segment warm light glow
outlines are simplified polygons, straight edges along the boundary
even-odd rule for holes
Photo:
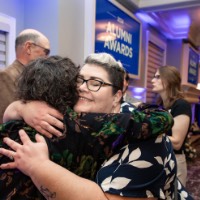
[[[196,89],[200,90],[200,83],[198,83]]]
[[[97,40],[100,41],[109,41],[117,39],[116,38],[116,34],[112,33],[102,32],[103,33],[99,33],[97,36]]]

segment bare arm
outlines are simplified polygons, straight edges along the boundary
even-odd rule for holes
[[[188,128],[189,128],[190,120],[189,116],[185,115],[179,115],[175,117],[174,118],[174,124],[172,128],[172,136],[169,136],[170,139],[172,143],[173,147],[175,150],[179,150],[181,147],[187,134]]]
[[[63,168],[48,160],[49,161],[42,162],[41,166],[37,168],[31,177],[32,180],[36,186],[43,195],[48,199],[52,199],[51,198],[47,198],[48,197],[52,195],[53,199],[60,200],[66,199],[64,200],[76,200],[74,199],[83,200],[105,200],[107,199],[104,194],[100,187],[95,183],[86,179],[80,177]]]
[[[4,122],[15,119],[21,119],[23,118],[25,122],[42,134],[48,136],[46,137],[51,137],[52,135],[61,136],[63,132],[61,132],[54,127],[56,127],[62,130],[64,126],[61,120],[63,119],[63,115],[60,113],[55,109],[49,106],[44,102],[38,101],[31,101],[27,103],[23,103],[22,101],[16,101],[9,105],[4,114],[3,120]]]

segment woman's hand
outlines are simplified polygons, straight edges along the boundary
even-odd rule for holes
[[[24,103],[21,101],[16,101],[9,105],[4,114],[3,121],[5,122],[10,120],[23,119],[29,125],[35,129],[40,133],[50,138],[54,135],[58,136],[58,137],[62,135],[62,134],[63,133],[56,129],[57,128],[61,130],[63,130],[64,125],[63,124],[62,119],[63,121],[63,115],[55,109],[51,107],[46,103],[41,101],[30,101],[26,103]]]
[[[17,168],[25,174],[30,177],[39,166],[46,161],[49,161],[49,157],[48,148],[46,143],[44,137],[38,134],[36,134],[36,143],[32,142],[24,130],[20,130],[19,132],[20,138],[22,142],[23,145],[20,144],[14,141],[9,138],[4,138],[4,143],[6,143],[9,147],[13,149],[15,151],[4,149],[5,148],[0,148],[0,154],[2,154],[12,159],[14,159],[14,161],[6,164],[1,164],[0,167],[2,169],[10,169]]]

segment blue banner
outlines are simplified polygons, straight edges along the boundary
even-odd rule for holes
[[[129,15],[107,0],[96,0],[96,13],[95,36],[95,52],[106,52],[112,55],[117,60],[121,62],[126,70],[135,78],[139,78],[140,62],[139,63],[140,55],[140,29],[141,25],[139,21]]]
[[[189,64],[188,69],[188,83],[190,83],[196,85],[197,85],[198,81],[198,75],[199,61],[199,57],[198,53],[196,53],[191,47],[189,50],[189,59],[188,63],[189,61],[188,66]]]

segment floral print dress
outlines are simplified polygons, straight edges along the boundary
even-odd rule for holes
[[[164,134],[144,140],[136,139],[128,137],[128,141],[124,141],[124,146],[120,149],[116,149],[110,157],[104,162],[102,166],[98,172],[96,177],[96,181],[101,187],[103,191],[108,193],[115,194],[128,197],[145,198],[156,197],[154,198],[171,200],[178,199],[182,200],[187,199],[193,199],[185,190],[181,184],[176,177],[176,161],[175,156],[172,145],[168,137]],[[126,103],[122,104],[121,112],[132,112],[132,108]],[[162,125],[161,121],[157,121],[152,128],[156,129]],[[151,108],[150,110],[146,107],[141,106],[140,110],[146,108],[145,113],[151,112]],[[175,191],[175,184],[177,189]]]

